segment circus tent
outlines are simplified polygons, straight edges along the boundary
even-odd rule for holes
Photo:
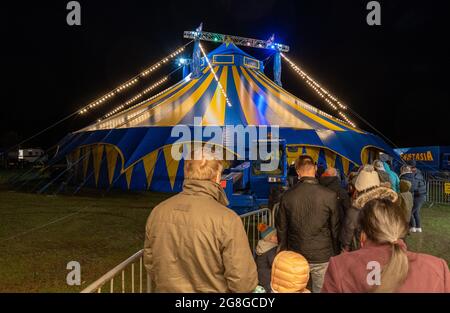
[[[202,71],[200,77],[194,78],[190,75],[164,91],[141,103],[78,131],[68,135],[61,141],[59,150],[54,160],[66,158],[68,162],[73,164],[76,177],[83,185],[104,188],[116,188],[138,190],[177,191],[181,189],[183,178],[183,160],[179,161],[174,160],[171,155],[171,148],[176,139],[171,136],[171,131],[174,125],[194,126],[194,117],[200,117],[202,126],[248,125],[263,126],[280,126],[279,137],[286,140],[288,162],[292,161],[300,154],[310,154],[320,165],[336,167],[346,174],[353,166],[367,163],[379,150],[395,156],[390,146],[377,136],[357,128],[320,110],[291,94],[275,83],[265,75],[263,62],[246,53],[231,43],[224,43],[202,59]]]

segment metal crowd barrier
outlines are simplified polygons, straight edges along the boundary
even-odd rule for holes
[[[450,204],[450,181],[446,180],[431,179],[427,180],[427,201],[430,202],[444,204]]]
[[[141,293],[150,291],[150,281],[143,264],[143,248],[109,271],[97,280],[81,291],[81,293],[91,293],[95,292],[100,293],[105,290],[110,293],[114,293],[117,292],[118,285],[120,287],[118,291],[123,293],[128,292],[134,293],[138,292]],[[114,284],[116,277],[120,284]],[[135,270],[138,265],[138,271]],[[129,280],[125,279],[129,277]]]
[[[143,249],[137,252],[121,263],[109,271],[86,288],[81,291],[81,293],[103,293],[101,292],[114,293],[118,292],[125,293],[142,293],[151,291],[150,280],[143,264]],[[248,237],[250,246],[254,252],[259,238],[258,223],[264,223],[273,226],[273,217],[271,212],[268,208],[265,208],[250,212],[240,215],[244,227]]]

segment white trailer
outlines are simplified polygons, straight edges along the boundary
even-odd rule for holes
[[[30,149],[19,149],[18,154],[18,158],[19,162],[26,162],[33,163],[37,160],[45,153],[43,149],[36,148],[32,148]]]

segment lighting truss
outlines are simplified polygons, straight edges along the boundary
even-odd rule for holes
[[[260,48],[277,50],[283,52],[289,52],[289,46],[273,42],[269,39],[270,40],[263,40],[222,34],[203,31],[184,31],[184,38],[207,41],[222,43],[223,42],[231,42],[237,45],[256,48]]]

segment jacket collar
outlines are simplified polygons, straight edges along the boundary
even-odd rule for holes
[[[319,183],[317,179],[314,177],[302,177],[299,179],[299,183],[306,183],[313,184],[317,184]]]
[[[216,183],[211,181],[203,180],[185,179],[183,183],[183,189],[182,194],[189,195],[198,195],[209,196],[211,197],[226,207],[229,203],[227,197],[223,189],[220,185]]]
[[[387,249],[391,247],[391,244],[386,243],[382,244],[377,243],[370,240],[366,240],[361,248],[362,249],[366,249],[376,247]],[[405,242],[401,239],[398,239],[396,244],[400,246],[400,248],[406,252],[407,250],[407,246]]]

